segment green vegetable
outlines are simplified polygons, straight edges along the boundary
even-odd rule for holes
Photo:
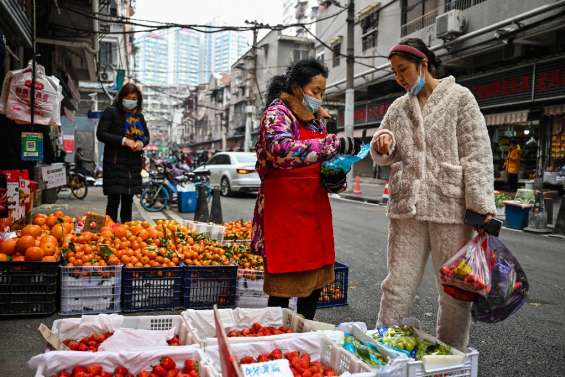
[[[452,353],[450,347],[440,344],[434,344],[426,340],[419,338],[411,327],[405,326],[391,326],[382,337],[377,333],[372,336],[377,341],[397,351],[404,353],[413,358],[420,360],[427,355],[448,355]]]

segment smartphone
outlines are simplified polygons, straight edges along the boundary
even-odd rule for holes
[[[497,219],[493,219],[487,224],[484,223],[486,216],[475,212],[471,210],[466,210],[464,219],[464,223],[471,226],[484,229],[486,233],[494,236],[498,236],[500,232],[502,225],[502,221]]]

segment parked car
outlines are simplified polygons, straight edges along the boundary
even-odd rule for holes
[[[259,190],[261,182],[258,174],[255,169],[256,159],[255,153],[241,152],[222,152],[214,155],[208,162],[194,170],[194,172],[205,171],[210,171],[210,183],[211,187],[220,186],[221,196],[228,196],[235,192],[253,192]]]

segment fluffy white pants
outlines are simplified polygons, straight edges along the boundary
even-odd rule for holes
[[[468,343],[471,320],[471,303],[457,300],[444,293],[438,275],[440,267],[466,243],[472,238],[473,229],[466,225],[434,223],[412,219],[390,219],[388,239],[387,264],[388,274],[381,286],[382,294],[377,324],[393,325],[399,323],[409,315],[417,289],[421,282],[430,252],[439,293],[439,308],[436,329],[438,338],[444,342],[458,349],[466,349]]]

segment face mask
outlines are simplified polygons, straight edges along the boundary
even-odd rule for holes
[[[417,96],[420,91],[421,91],[425,84],[425,78],[420,68],[420,74],[416,82],[410,89],[408,92],[411,96]]]
[[[322,103],[322,101],[318,99],[308,95],[304,94],[304,99],[303,101],[305,105],[309,108],[312,113],[316,113],[320,107]]]
[[[138,103],[138,101],[136,100],[123,99],[122,102],[122,104],[125,109],[132,110],[136,108]]]

